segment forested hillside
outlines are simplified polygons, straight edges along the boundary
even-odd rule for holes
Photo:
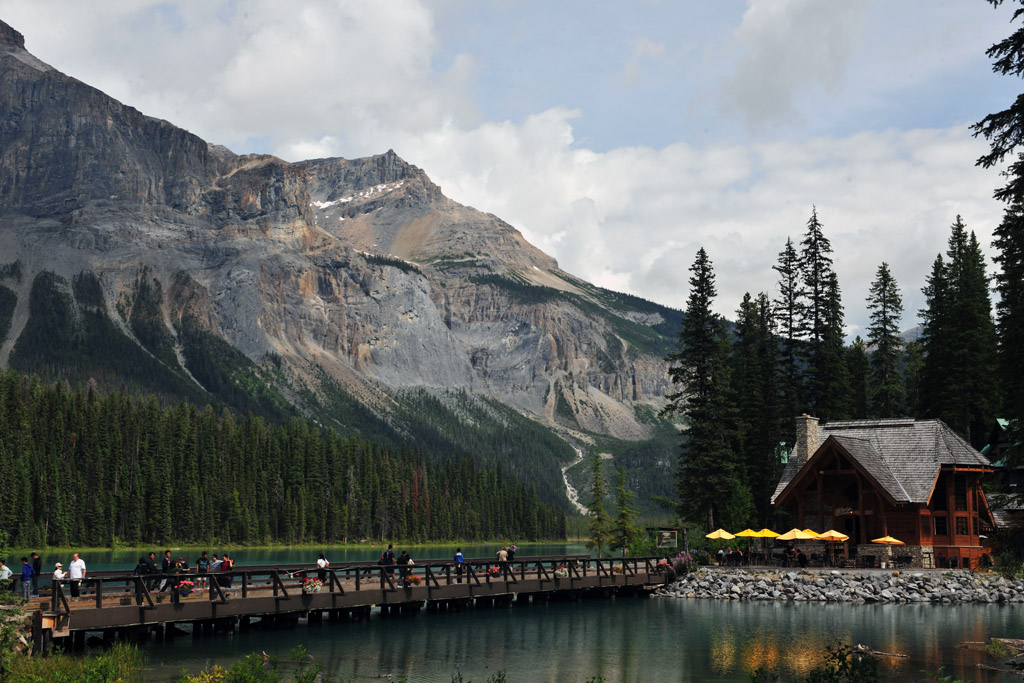
[[[469,538],[552,538],[565,536],[564,513],[540,502],[534,487],[508,476],[500,463],[478,464],[464,456],[441,462],[413,448],[392,449],[352,437],[340,437],[296,417],[277,427],[259,417],[238,418],[228,410],[182,404],[163,408],[155,397],[135,398],[124,392],[103,393],[90,387],[71,391],[63,384],[47,385],[20,373],[9,371],[0,376],[0,527],[10,532],[12,545],[96,545],[180,542],[257,543],[267,542],[316,543],[395,538],[417,541]]]

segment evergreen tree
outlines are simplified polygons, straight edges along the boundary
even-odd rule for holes
[[[850,417],[854,419],[865,419],[869,417],[870,403],[869,394],[870,361],[868,356],[866,343],[858,335],[846,352],[846,362],[850,380],[851,394]]]
[[[824,340],[827,334],[827,296],[830,276],[832,272],[831,243],[824,234],[823,227],[816,214],[816,207],[812,207],[812,215],[807,223],[807,229],[801,244],[801,250],[799,263],[801,280],[806,301],[797,325],[801,335],[809,341],[813,358],[814,348]]]
[[[920,339],[915,339],[906,343],[904,349],[904,362],[903,366],[905,377],[906,399],[907,411],[909,415],[919,415],[919,408],[922,404],[921,392],[922,374],[924,366],[924,353]]]
[[[795,424],[792,418],[803,412],[803,386],[800,362],[800,322],[803,316],[803,300],[804,294],[800,270],[800,259],[791,239],[787,238],[785,247],[778,257],[778,263],[772,267],[778,274],[778,297],[774,301],[774,312],[781,347],[779,361],[780,413],[787,418],[780,437],[788,444],[793,444],[795,439]]]
[[[755,299],[746,293],[738,309],[732,349],[731,376],[731,402],[735,409],[736,440],[741,464],[759,518],[765,526],[771,511],[770,499],[781,472],[780,446],[783,430],[783,420],[780,414],[780,399],[777,338],[775,332],[775,317],[767,295],[762,293]]]
[[[0,524],[20,546],[102,544],[117,540],[133,544],[175,542],[337,542],[352,534],[371,539],[392,535],[413,541],[510,536],[533,538],[564,535],[565,523],[557,511],[539,502],[535,487],[509,477],[502,467],[457,456],[440,461],[405,446],[397,456],[355,437],[343,438],[296,418],[278,427],[251,415],[237,421],[229,410],[181,406],[162,407],[154,397],[134,399],[123,393],[73,392],[62,384],[49,387],[14,372],[0,373],[0,486],[6,504],[0,507]]]
[[[983,255],[975,235],[968,231],[958,215],[951,228],[946,261],[937,257],[925,288],[926,308],[922,311],[924,360],[921,383],[922,409],[924,416],[941,418],[978,448],[984,445],[993,416],[994,396],[998,394],[994,375],[996,342]]]
[[[883,262],[878,268],[875,279],[871,285],[867,305],[871,314],[868,341],[874,348],[871,358],[870,394],[872,415],[881,418],[896,417],[905,414],[906,399],[904,381],[900,368],[902,341],[900,334],[900,323],[903,311],[902,300],[897,283],[892,276],[887,263]]]
[[[823,420],[846,419],[850,412],[850,380],[845,355],[844,311],[841,300],[841,295],[837,274],[830,272],[827,279],[825,294],[824,319],[825,325],[824,334],[812,362],[812,387],[816,388],[818,395],[819,414]]]
[[[1024,142],[1024,95],[1019,95],[1007,109],[989,115],[973,126],[975,136],[981,135],[990,142],[990,152],[978,159],[978,165],[988,168],[1003,162],[1007,155],[1017,154],[1004,175],[1008,178],[1007,185],[996,191],[995,197],[1008,203],[1003,220],[996,230],[993,245],[998,251],[994,259],[1001,269],[994,277],[1000,300],[997,306],[1000,372],[1004,394],[1003,414],[1009,420],[1010,442],[1017,445],[1011,447],[1010,456],[1015,464],[1024,463],[1024,449],[1018,445],[1024,442],[1024,380],[1021,360],[1024,356],[1024,220],[1024,157],[1017,150]],[[1018,28],[1008,37],[992,46],[986,53],[993,61],[993,71],[1000,74],[1024,77],[1024,28]],[[1024,6],[1014,9],[1013,21],[1024,16]],[[1003,0],[988,0],[996,8]]]
[[[616,516],[611,531],[611,549],[621,549],[623,558],[636,539],[639,533],[637,526],[637,515],[635,510],[629,507],[634,494],[626,489],[625,468],[619,468],[616,486]]]
[[[601,457],[596,448],[592,451],[591,464],[592,477],[591,492],[592,502],[589,507],[589,533],[590,537],[586,544],[588,548],[596,551],[597,555],[601,558],[603,548],[608,545],[612,537],[610,530],[611,524],[605,505],[606,489],[602,474]]]
[[[677,475],[678,512],[682,518],[696,521],[712,529],[721,524],[730,525],[747,517],[750,509],[750,495],[743,481],[736,452],[732,446],[734,436],[728,426],[729,409],[726,396],[728,385],[728,348],[724,321],[710,309],[716,293],[712,264],[701,247],[691,268],[690,289],[685,316],[679,336],[679,350],[669,356],[669,374],[673,383],[682,387],[680,391],[670,394],[664,414],[681,413],[689,425],[684,428]]]
[[[981,136],[990,142],[990,151],[978,159],[977,165],[988,168],[1001,164],[1004,159],[1024,143],[1024,95],[1020,95],[1007,109],[986,116],[972,127],[975,136]],[[993,60],[993,73],[1024,77],[1024,28],[1018,28],[1008,37],[990,47],[985,54]],[[1006,186],[997,190],[994,195],[997,199],[1013,203],[1024,200],[1024,157],[1018,156],[1003,175],[1008,179]],[[1014,10],[1013,21],[1024,15],[1024,6]],[[987,0],[994,7],[1001,5],[1004,0]],[[1024,5],[1021,0],[1017,0],[1018,4]]]
[[[947,267],[940,253],[936,258],[922,291],[925,297],[925,308],[919,311],[921,322],[920,348],[922,357],[918,385],[918,413],[923,417],[938,418],[952,425],[952,418],[948,408],[953,403],[948,378],[952,373],[951,347],[953,336],[952,314],[953,300],[947,278]]]
[[[822,420],[840,419],[847,414],[849,384],[844,359],[843,311],[838,279],[832,269],[832,248],[814,207],[801,245],[800,262],[800,275],[806,302],[801,312],[798,328],[806,340],[807,392],[810,409]]]
[[[1003,220],[996,230],[993,245],[998,251],[994,259],[1001,269],[993,276],[1000,299],[997,305],[997,320],[999,367],[1004,399],[1004,414],[1010,422],[1010,443],[1016,445],[1011,447],[1010,456],[1018,463],[1024,463],[1024,448],[1019,447],[1023,439],[1024,415],[1024,349],[1024,203],[1015,200],[1004,212]]]

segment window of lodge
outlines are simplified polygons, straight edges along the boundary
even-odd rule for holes
[[[948,536],[948,519],[944,516],[937,516],[933,518],[934,520],[934,534],[938,536]]]
[[[955,511],[967,511],[967,485],[966,478],[963,474],[955,477],[954,483],[955,493]]]
[[[963,516],[956,516],[956,533],[959,535],[968,535],[968,521],[967,517]]]

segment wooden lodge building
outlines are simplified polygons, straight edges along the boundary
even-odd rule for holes
[[[994,471],[991,463],[940,420],[899,419],[840,421],[819,425],[819,419],[805,415],[797,418],[797,440],[771,502],[776,506],[792,511],[796,528],[835,529],[851,537],[844,546],[846,558],[856,559],[858,565],[877,564],[891,554],[887,546],[872,544],[871,539],[892,535],[907,545],[892,547],[891,557],[904,559],[914,566],[978,567],[987,550],[984,539],[992,534],[993,518],[980,482]]]

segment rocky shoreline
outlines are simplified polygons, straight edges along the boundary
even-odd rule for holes
[[[887,572],[797,570],[793,571],[701,569],[686,575],[656,591],[655,595],[662,597],[729,600],[756,600],[865,603],[1024,603],[1024,579],[1010,579],[994,574],[980,575],[967,571]]]

